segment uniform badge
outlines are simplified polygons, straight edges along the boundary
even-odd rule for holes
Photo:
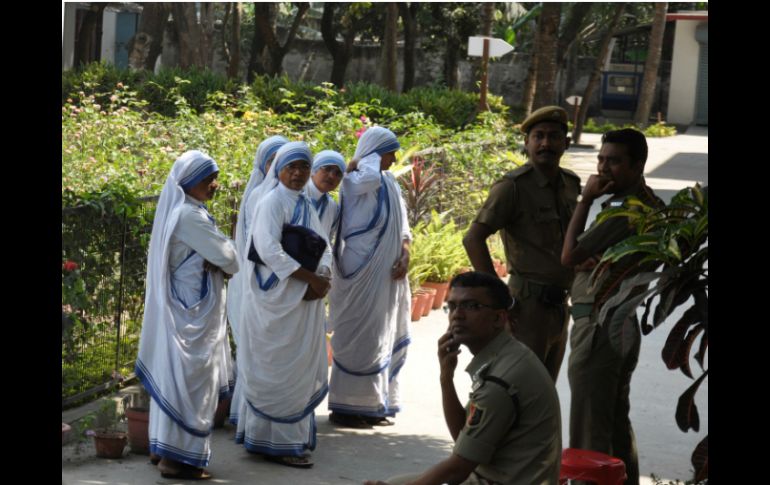
[[[469,406],[468,413],[466,421],[466,426],[471,427],[478,425],[481,421],[483,415],[484,409],[478,407],[475,403],[471,402]]]

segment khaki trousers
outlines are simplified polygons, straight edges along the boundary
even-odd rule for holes
[[[631,377],[638,361],[641,337],[635,315],[631,316],[633,325],[634,332],[631,336],[632,344],[628,354],[623,356],[610,346],[606,325],[598,326],[593,316],[578,318],[573,327],[570,338],[571,352],[568,364],[568,375],[571,394],[570,425],[570,447],[601,452],[622,459],[626,465],[627,485],[639,485],[638,459],[634,433],[629,419],[630,403],[629,397]]]

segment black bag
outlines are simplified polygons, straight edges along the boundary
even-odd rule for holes
[[[282,231],[281,246],[287,254],[301,264],[302,267],[312,272],[315,272],[327,245],[326,241],[314,231],[304,226],[298,225],[285,224]],[[258,264],[264,264],[256,250],[252,239],[248,254],[248,259]]]

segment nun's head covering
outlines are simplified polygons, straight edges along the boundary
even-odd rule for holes
[[[386,128],[377,126],[366,130],[359,139],[357,147],[353,157],[354,160],[359,160],[373,153],[381,155],[397,151],[401,147],[395,134],[390,130]]]
[[[219,170],[211,156],[197,150],[192,150],[184,153],[176,159],[167,178],[160,195],[156,208],[148,253],[147,280],[149,289],[150,281],[157,285],[161,276],[167,268],[170,237],[178,221],[180,210],[185,202],[185,190],[194,186],[210,174]]]
[[[301,160],[308,162],[308,164],[312,164],[313,156],[308,146],[305,142],[288,142],[279,148],[276,154],[273,164],[275,167],[275,173],[276,175],[280,174],[281,170],[294,161]]]
[[[246,229],[247,225],[250,221],[250,212],[247,206],[250,196],[263,182],[266,178],[266,165],[271,156],[273,156],[281,146],[289,142],[284,136],[277,135],[268,138],[261,142],[257,148],[253,163],[253,168],[250,177],[243,194],[236,224],[236,250],[242,254],[246,238]]]
[[[263,177],[266,173],[266,166],[268,161],[278,150],[282,146],[290,141],[284,137],[279,135],[275,135],[265,140],[258,146],[254,160],[254,167],[260,171]]]
[[[185,192],[194,187],[205,178],[213,173],[218,172],[219,168],[211,157],[204,153],[196,150],[190,150],[181,155],[175,162],[172,168],[172,172],[169,176],[170,179],[175,173],[175,167],[178,171],[178,183]]]
[[[323,150],[315,155],[312,165],[311,174],[315,174],[321,167],[332,165],[338,166],[340,170],[344,175],[346,168],[346,164],[343,156],[339,152],[332,150]]]

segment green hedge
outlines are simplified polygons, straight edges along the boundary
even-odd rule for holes
[[[134,72],[102,63],[93,63],[80,70],[63,71],[62,76],[62,104],[80,104],[85,96],[93,96],[97,104],[106,104],[113,92],[121,86],[127,86],[134,90],[138,101],[147,104],[145,110],[167,116],[177,116],[180,111],[179,98],[185,99],[186,107],[198,114],[223,107],[223,97],[231,97],[231,104],[243,104],[247,95],[259,100],[259,106],[279,114],[295,113],[299,119],[315,110],[319,102],[330,101],[339,106],[350,107],[353,112],[360,111],[355,108],[366,104],[369,116],[389,121],[416,111],[422,112],[444,127],[456,129],[464,126],[478,103],[478,94],[438,87],[418,87],[407,93],[393,93],[381,86],[362,82],[351,83],[341,90],[330,89],[331,94],[319,91],[316,83],[292,81],[285,75],[277,77],[258,76],[251,85],[246,86],[211,71],[198,69],[183,70],[178,68],[161,70],[157,75],[146,71]],[[499,96],[490,95],[487,100],[493,112],[507,114],[508,108]]]

